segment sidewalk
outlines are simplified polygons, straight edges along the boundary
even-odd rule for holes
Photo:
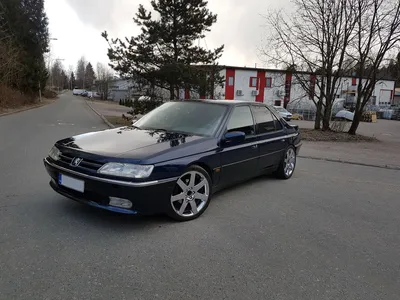
[[[118,104],[120,103],[111,101],[93,100],[86,100],[87,103],[100,114],[104,116],[121,117],[123,113],[124,114],[126,115],[131,109],[131,108],[124,106]]]
[[[302,157],[350,163],[371,166],[375,166],[385,168],[397,169],[400,170],[400,143],[390,143],[386,142],[374,143],[354,143],[346,142],[348,143],[330,142],[310,142],[304,141],[298,157]]]
[[[303,141],[303,145],[300,152],[299,157],[304,157],[318,159],[351,163],[370,166],[374,166],[386,168],[396,169],[400,170],[400,122],[388,120],[378,120],[378,123],[361,123],[359,127],[358,133],[367,136],[375,136],[380,142],[313,142]],[[292,121],[301,128],[312,128],[314,122],[304,121]]]

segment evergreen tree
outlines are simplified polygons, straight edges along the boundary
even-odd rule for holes
[[[94,83],[95,78],[96,79],[94,70],[92,64],[89,62],[86,67],[85,72],[85,89],[91,89]]]
[[[39,84],[44,88],[48,75],[44,60],[44,53],[48,52],[49,35],[48,32],[48,20],[44,8],[44,0],[1,0],[0,7],[0,23],[4,25],[7,29],[9,34],[13,37],[15,45],[20,53],[19,58],[20,72],[17,80],[14,81],[14,87],[19,89],[24,92],[30,93],[37,92]]]
[[[207,6],[208,2],[203,0],[153,0],[151,3],[153,10],[157,12],[159,16],[154,16],[141,5],[134,19],[135,23],[141,27],[141,34],[125,41],[114,39],[109,40],[107,32],[103,32],[102,36],[108,41],[109,45],[108,55],[111,61],[111,66],[124,77],[137,78],[143,79],[152,86],[164,88],[170,90],[170,100],[178,97],[177,89],[182,88],[197,89],[211,78],[216,81],[220,81],[219,72],[215,62],[221,57],[224,46],[220,46],[212,51],[201,47],[195,44],[205,37],[205,33],[210,31],[211,27],[217,20],[217,16],[208,10]],[[198,65],[214,65],[211,75],[206,76],[202,75],[205,70]]]
[[[63,70],[62,69],[61,76],[61,86],[60,84],[61,89],[68,89],[69,87],[69,79],[66,72]]]
[[[69,79],[69,85],[70,89],[74,89],[75,87],[76,82],[74,81],[76,81],[75,78],[74,72],[71,72]]]

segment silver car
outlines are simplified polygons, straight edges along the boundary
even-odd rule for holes
[[[291,121],[292,117],[292,114],[284,108],[279,106],[274,106],[274,107],[279,113],[282,117],[284,119],[287,121]]]

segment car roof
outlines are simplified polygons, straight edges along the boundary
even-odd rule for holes
[[[243,104],[259,105],[268,106],[267,104],[260,102],[256,102],[241,100],[228,100],[222,99],[224,100],[203,99],[190,99],[184,101],[199,102],[213,104],[220,104],[230,106],[234,105]]]

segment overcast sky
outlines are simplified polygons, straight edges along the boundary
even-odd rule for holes
[[[50,36],[59,40],[51,41],[51,57],[64,59],[63,63],[66,69],[71,65],[75,68],[77,61],[82,55],[95,66],[97,62],[108,63],[107,50],[107,43],[101,36],[101,32],[107,29],[110,37],[122,37],[135,35],[139,32],[132,20],[140,3],[146,7],[150,7],[150,0],[46,0],[46,10],[49,20]],[[283,7],[288,4],[290,0],[209,0],[209,9],[213,12],[218,14],[218,21],[212,28],[212,32],[200,43],[210,49],[225,44],[225,52],[219,64],[242,66],[254,66],[256,62],[258,67],[264,66],[256,50],[262,45],[262,39],[266,32],[265,22],[262,16],[270,9]]]

